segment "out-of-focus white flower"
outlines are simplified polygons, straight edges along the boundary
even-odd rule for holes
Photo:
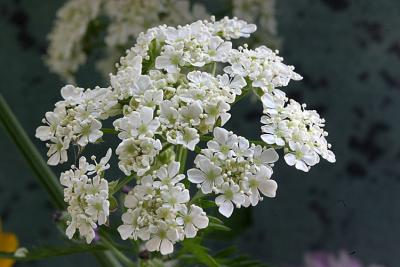
[[[258,25],[258,29],[254,36],[254,40],[256,44],[266,44],[270,46],[276,46],[279,42],[277,35],[277,22],[275,12],[276,14],[276,0],[248,0],[244,1],[240,0],[232,0],[233,15],[239,18],[252,23],[256,23]]]
[[[57,12],[57,16],[53,30],[48,37],[50,44],[47,53],[46,62],[52,72],[53,71],[69,82],[74,82],[74,73],[77,71],[78,67],[86,61],[86,55],[83,46],[83,39],[86,33],[89,24],[99,13],[102,0],[70,0]]]

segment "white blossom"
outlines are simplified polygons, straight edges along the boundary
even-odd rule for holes
[[[145,137],[141,139],[136,139],[132,138],[124,139],[118,146],[116,150],[119,160],[119,167],[126,175],[130,175],[132,171],[137,173],[137,175],[142,176],[149,170],[151,166],[154,162],[155,158],[158,154],[162,148],[161,142],[157,139],[147,138],[149,137]]]
[[[88,163],[85,157],[81,157],[79,161],[79,167],[72,166],[71,169],[61,174],[60,179],[61,184],[65,187],[64,192],[64,199],[68,204],[67,210],[70,218],[67,222],[68,228],[67,226],[66,233],[68,238],[72,239],[76,231],[78,230],[81,237],[85,238],[87,243],[91,243],[95,236],[95,230],[98,225],[102,225],[107,222],[109,214],[109,208],[110,204],[108,200],[109,193],[108,190],[108,182],[102,177],[104,168],[97,168],[98,164],[94,165]],[[106,166],[110,155],[105,155],[107,156],[101,160],[101,165]],[[106,153],[111,155],[111,150]],[[94,175],[91,179],[88,175]],[[97,170],[94,172],[90,172],[90,170]]]
[[[181,217],[176,218],[179,225],[184,225],[184,229],[185,235],[188,238],[192,238],[196,236],[199,229],[203,229],[207,227],[209,222],[209,220],[202,208],[192,204],[189,208],[185,206],[182,207],[182,211],[180,209]]]
[[[137,35],[136,42],[116,64],[116,72],[110,75],[110,87],[86,89],[71,85],[64,86],[61,90],[62,100],[56,103],[54,110],[46,113],[42,125],[36,129],[36,137],[48,144],[48,165],[56,165],[68,161],[68,149],[75,146],[80,154],[87,145],[109,141],[105,134],[116,134],[118,143],[115,152],[118,158],[118,167],[125,175],[136,178],[136,184],[125,197],[122,224],[117,228],[122,240],[131,239],[142,240],[149,251],[159,251],[163,256],[172,253],[177,242],[196,236],[198,231],[207,227],[210,219],[199,205],[198,196],[191,199],[186,179],[198,187],[200,195],[212,195],[219,212],[226,217],[230,217],[236,208],[255,206],[266,197],[275,198],[278,185],[272,178],[274,164],[279,158],[277,150],[281,149],[287,164],[305,172],[318,163],[321,157],[331,162],[336,159],[326,138],[325,122],[316,111],[305,110],[305,106],[287,98],[282,88],[292,80],[300,80],[301,76],[294,71],[294,67],[284,64],[277,51],[273,51],[264,45],[251,50],[247,44],[234,49],[231,39],[250,36],[256,29],[255,25],[239,19],[201,20],[182,26],[174,27],[163,25],[141,32],[163,12],[156,0],[143,1],[123,0],[116,3],[117,9],[108,2],[101,6],[115,18],[106,38],[108,44],[117,45]],[[64,188],[64,196],[70,217],[66,233],[71,239],[77,231],[89,243],[93,240],[96,228],[107,223],[109,215],[108,186],[103,173],[110,168],[111,148],[106,154],[98,163],[95,156],[90,157],[95,163],[88,163],[85,157],[79,158],[79,166],[62,173],[60,180]],[[261,140],[251,141],[224,128],[230,117],[231,106],[248,93],[253,94],[259,98],[263,108]],[[186,171],[176,159],[185,155],[184,148],[195,152],[194,167]],[[131,22],[139,19],[135,14],[145,15],[148,11],[148,24],[135,28],[129,28]],[[166,5],[178,7],[177,1],[160,1]],[[173,21],[179,14],[169,13],[164,15]],[[112,125],[112,129],[103,126]],[[202,141],[207,141],[206,148]]]
[[[169,254],[173,252],[175,243],[181,241],[185,238],[192,238],[196,236],[198,229],[202,229],[208,227],[208,218],[202,209],[194,204],[187,206],[190,198],[189,192],[180,181],[186,177],[182,174],[178,174],[180,164],[177,162],[172,162],[167,166],[163,166],[151,174],[141,178],[138,183],[125,198],[124,206],[128,209],[122,216],[122,220],[123,224],[117,227],[122,239],[138,239],[146,241],[145,246],[150,251],[159,251],[163,255]]]
[[[208,194],[212,193],[216,194],[215,203],[219,208],[219,212],[226,217],[231,217],[235,206],[239,208],[242,206],[256,205],[262,198],[259,193],[259,189],[266,196],[271,197],[275,197],[277,186],[276,182],[271,179],[273,163],[278,160],[278,154],[271,148],[267,149],[258,145],[251,144],[247,139],[229,132],[225,129],[217,127],[214,131],[214,138],[207,143],[207,148],[202,150],[195,160],[196,167],[187,171],[189,181],[198,185],[204,194]]]
[[[307,172],[316,164],[320,161],[320,156],[330,162],[335,162],[335,155],[330,150],[330,145],[326,140],[327,133],[323,128],[325,125],[325,120],[320,118],[317,112],[313,110],[306,110],[305,105],[301,105],[293,100],[281,103],[273,112],[267,109],[263,110],[266,115],[261,118],[261,122],[265,124],[262,128],[264,134],[260,137],[268,144],[276,144],[277,146],[284,147],[285,153],[284,159],[288,165],[293,166],[300,170]]]

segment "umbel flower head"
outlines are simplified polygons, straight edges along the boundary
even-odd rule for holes
[[[65,187],[64,192],[64,199],[68,204],[67,212],[71,219],[67,221],[66,235],[71,239],[78,229],[80,236],[85,238],[88,244],[95,238],[95,230],[98,226],[103,225],[108,221],[110,203],[108,199],[109,195],[108,181],[103,178],[104,171],[110,167],[108,163],[111,156],[111,149],[109,149],[105,157],[101,159],[99,163],[89,164],[84,156],[80,158],[78,167],[72,166],[70,170],[61,173],[60,182]],[[95,161],[95,156],[91,158]]]
[[[249,38],[257,27],[242,20],[225,18],[217,21],[212,17],[210,21],[198,21],[184,26],[172,27],[164,25],[150,29],[138,36],[136,43],[117,64],[118,71],[110,76],[110,86],[106,88],[84,89],[70,85],[61,88],[62,101],[57,102],[54,111],[46,113],[43,125],[37,129],[36,136],[49,144],[49,164],[54,165],[67,161],[69,147],[78,146],[80,152],[88,143],[101,143],[103,132],[115,132],[120,142],[115,149],[119,169],[128,176],[135,176],[137,184],[125,198],[124,206],[123,223],[118,229],[122,239],[144,240],[148,251],[159,251],[163,254],[173,253],[173,244],[186,238],[194,238],[198,230],[207,227],[208,219],[201,205],[192,202],[189,193],[189,186],[194,183],[204,195],[213,194],[220,213],[229,218],[236,208],[255,206],[265,197],[273,198],[276,194],[277,183],[272,177],[274,163],[279,159],[276,149],[281,149],[288,164],[306,172],[322,158],[334,163],[335,158],[325,137],[324,122],[315,111],[309,111],[293,100],[289,100],[280,88],[285,86],[292,80],[300,80],[301,76],[294,71],[294,67],[284,64],[277,51],[261,46],[253,50],[246,45],[234,49],[231,40],[242,37]],[[81,158],[79,166],[62,174],[61,180],[66,189],[65,198],[69,205],[68,210],[72,218],[66,233],[71,237],[77,228],[89,243],[94,237],[93,229],[106,222],[108,214],[107,183],[101,174],[111,153],[94,168],[87,164],[85,158]],[[261,101],[265,115],[259,120],[263,123],[261,141],[250,141],[223,128],[230,117],[230,107],[248,93],[254,93]],[[187,150],[197,153],[193,167],[184,176]],[[104,129],[102,125],[106,119],[111,120],[114,129]],[[208,140],[206,147],[202,147],[201,140]]]

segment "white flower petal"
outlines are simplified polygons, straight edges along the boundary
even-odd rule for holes
[[[224,201],[219,207],[219,212],[223,215],[228,218],[232,215],[234,207],[231,201]]]

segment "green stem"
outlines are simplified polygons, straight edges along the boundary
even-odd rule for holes
[[[216,61],[215,63],[214,61],[212,64],[211,74],[214,76],[215,76],[217,65]]]
[[[189,202],[188,205],[189,206],[194,203],[199,199],[200,199],[205,196],[207,196],[200,190],[199,189]]]
[[[132,181],[135,176],[133,175],[129,175],[131,176],[127,176],[123,178],[119,181],[118,182],[110,193],[110,195],[112,195],[119,191],[126,185],[131,181]]]
[[[136,267],[136,266],[133,261],[129,258],[116,247],[111,239],[106,232],[100,230],[101,240],[101,241],[124,265],[130,267]]]
[[[106,251],[99,253],[100,252],[94,253],[93,253],[99,264],[103,267],[123,267],[121,263],[115,258],[111,251]]]
[[[235,99],[235,101],[230,105],[232,106],[248,95],[252,90],[250,86],[250,89],[249,87],[245,87],[242,91],[242,94],[238,95]]]
[[[0,95],[0,120],[7,133],[23,155],[25,160],[36,175],[39,181],[49,194],[52,203],[56,208],[61,210],[65,208],[65,204],[63,198],[63,191],[58,180],[54,174],[43,159],[30,139],[20,124],[1,94]]]
[[[108,128],[102,128],[101,131],[105,134],[116,134],[114,135],[118,134],[118,131],[114,130],[116,129]]]
[[[179,146],[177,156],[177,161],[180,162],[180,168],[179,172],[182,173],[185,171],[187,156],[188,151],[187,150],[185,147],[181,146]]]

